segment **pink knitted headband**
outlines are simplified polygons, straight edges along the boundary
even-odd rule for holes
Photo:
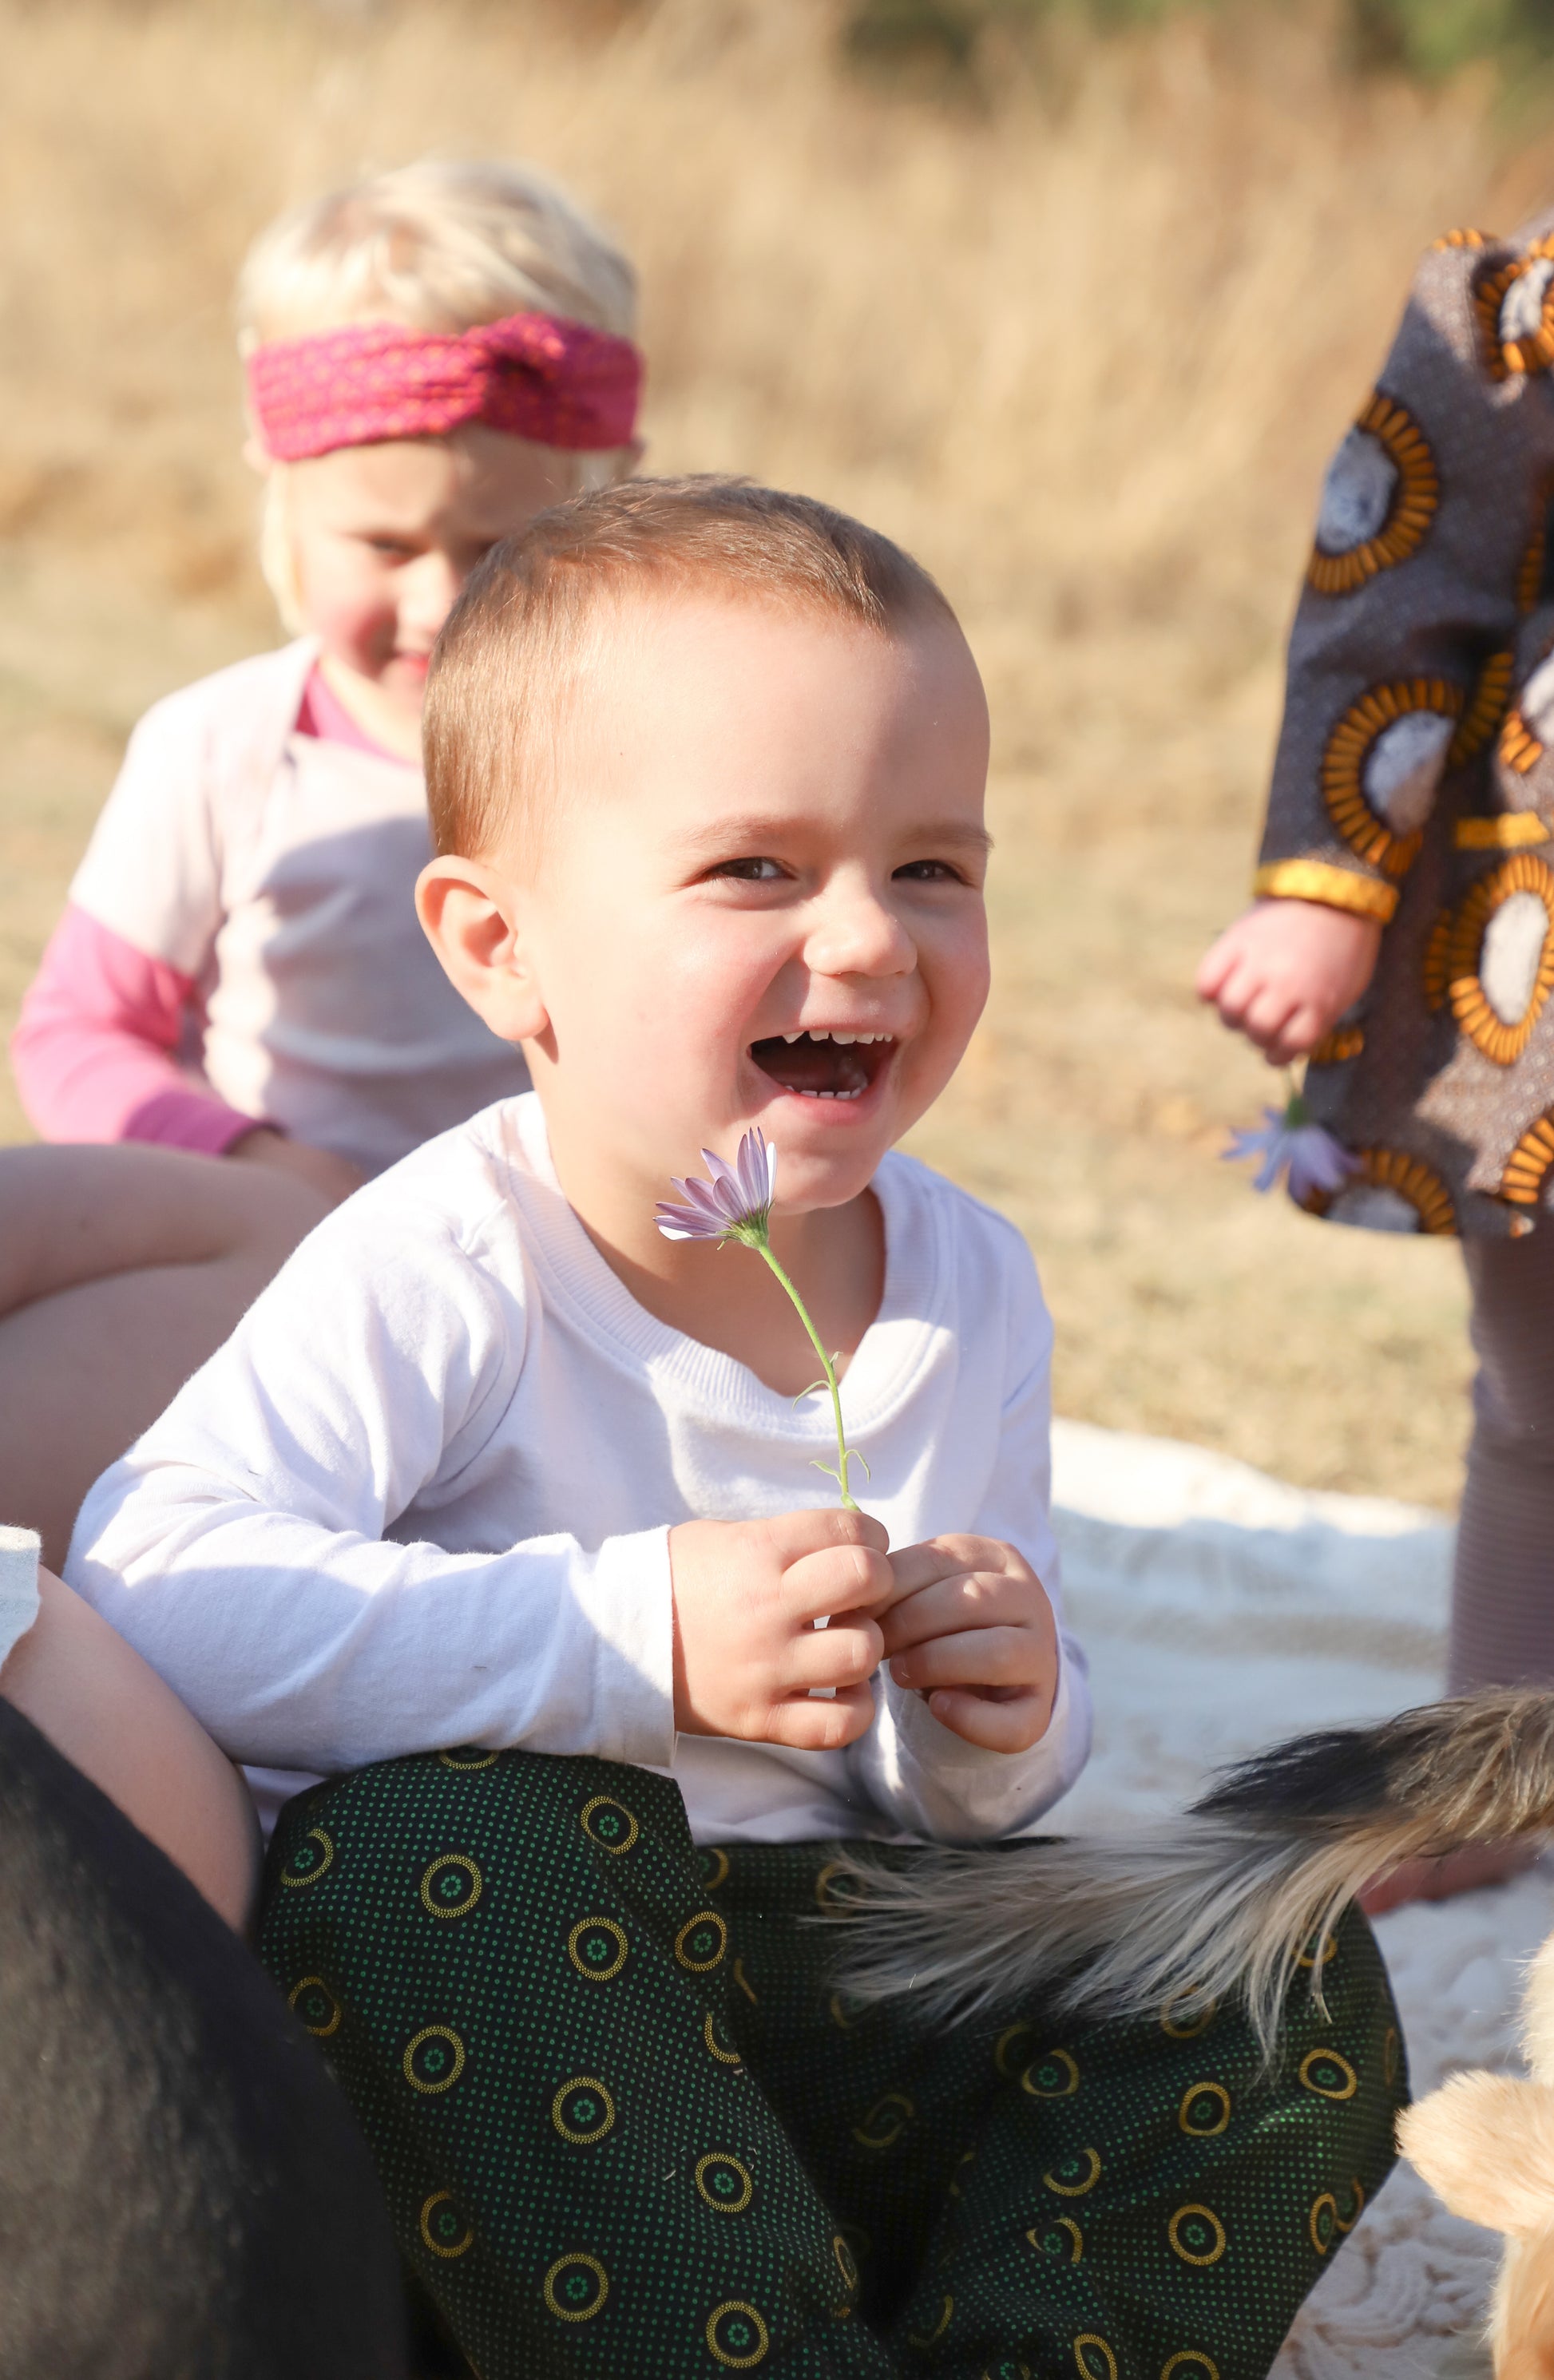
[[[538,313],[520,313],[455,334],[421,333],[390,322],[362,324],[260,346],[247,363],[250,402],[262,445],[274,460],[295,461],[351,445],[443,434],[471,420],[546,445],[575,451],[600,451],[625,445],[632,438],[643,373],[642,355],[630,342],[577,322]]]

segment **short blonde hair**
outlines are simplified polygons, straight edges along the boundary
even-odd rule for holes
[[[431,159],[372,175],[286,212],[258,237],[240,269],[237,300],[240,345],[304,334],[355,322],[389,320],[425,331],[459,331],[521,311],[546,311],[629,339],[637,331],[637,280],[628,259],[561,188],[533,166],[511,162]]]
[[[826,614],[886,636],[924,616],[956,625],[951,605],[927,570],[882,534],[816,500],[712,474],[662,480],[638,480],[579,496],[538,516],[522,532],[492,549],[474,570],[432,650],[423,728],[429,808],[437,852],[481,857],[503,841],[516,809],[526,812],[526,858],[531,860],[542,838],[556,726],[577,659],[613,604],[705,590],[783,612]]]
[[[625,253],[556,183],[527,163],[426,159],[370,176],[287,211],[255,239],[240,270],[237,296],[239,349],[245,356],[261,343],[370,321],[390,321],[425,331],[460,331],[525,310],[552,313],[627,339],[637,335],[637,275]],[[284,465],[269,474],[261,533],[261,565],[288,628],[300,625],[285,520]],[[578,490],[609,484],[633,467],[633,450],[578,453],[574,458]]]

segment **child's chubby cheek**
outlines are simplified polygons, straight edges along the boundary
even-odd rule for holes
[[[371,576],[347,568],[326,552],[298,555],[297,571],[305,619],[327,657],[366,677],[378,678],[395,660],[399,643],[398,612],[391,589],[373,583]],[[421,657],[421,677],[424,684],[425,662]]]

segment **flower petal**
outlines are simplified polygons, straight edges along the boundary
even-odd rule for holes
[[[725,1227],[719,1219],[710,1219],[691,1207],[662,1202],[655,1209],[655,1222],[662,1236],[673,1239],[714,1239],[722,1237]]]
[[[1357,1160],[1320,1125],[1305,1124],[1291,1136],[1288,1185],[1290,1196],[1300,1204],[1314,1191],[1328,1195],[1336,1192],[1361,1169]]]
[[[661,1201],[654,1212],[658,1228],[668,1237],[721,1238],[747,1224],[765,1225],[770,1214],[775,1182],[775,1151],[769,1148],[759,1125],[743,1135],[734,1165],[714,1151],[703,1148],[701,1154],[710,1179],[672,1177],[672,1188],[679,1194],[679,1201]]]
[[[737,1160],[737,1172],[744,1215],[754,1218],[769,1214],[772,1196],[774,1161],[760,1127],[755,1126],[746,1133],[741,1140]]]

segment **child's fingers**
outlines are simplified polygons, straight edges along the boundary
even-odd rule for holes
[[[1031,1694],[992,1702],[965,1690],[941,1689],[929,1696],[929,1711],[941,1725],[967,1742],[990,1751],[1013,1755],[1027,1750],[1043,1736],[1050,1715],[1045,1697]]]
[[[1052,1646],[1029,1626],[1008,1625],[971,1629],[956,1634],[941,1634],[890,1658],[890,1675],[901,1688],[929,1692],[939,1687],[1034,1687],[1053,1674]]]
[[[982,1631],[1001,1625],[1028,1628],[1038,1610],[1029,1576],[977,1570],[939,1580],[897,1601],[880,1618],[886,1653],[892,1657],[920,1644],[968,1630]]]
[[[897,1599],[912,1595],[941,1580],[974,1572],[998,1572],[1021,1560],[1009,1547],[998,1540],[968,1534],[951,1533],[896,1550],[889,1559],[895,1584]]]
[[[826,1630],[805,1629],[785,1645],[778,1670],[778,1682],[783,1690],[802,1693],[817,1688],[850,1688],[866,1684],[885,1657],[881,1630],[872,1621],[840,1623],[834,1621]]]
[[[1287,1063],[1308,1053],[1329,1029],[1334,1018],[1326,1009],[1308,1000],[1297,1003],[1282,1029],[1277,1049],[1270,1049],[1269,1054],[1273,1062]]]
[[[785,1566],[783,1581],[783,1602],[795,1621],[807,1621],[842,1612],[873,1609],[888,1601],[895,1592],[895,1577],[885,1553],[870,1545],[850,1543],[807,1554]]]
[[[1233,977],[1221,990],[1217,1005],[1221,1022],[1228,1029],[1242,1033],[1257,1043],[1260,1043],[1260,1020],[1262,1008],[1269,996],[1269,988],[1261,975],[1254,976],[1242,972]]]
[[[804,1694],[772,1706],[767,1724],[757,1740],[806,1751],[831,1751],[843,1749],[864,1734],[873,1720],[875,1706],[871,1690],[865,1684],[839,1689],[833,1699],[814,1699]]]
[[[1278,984],[1264,984],[1244,1008],[1240,1029],[1261,1049],[1269,1050],[1281,1036],[1296,1005],[1288,988]]]
[[[1195,988],[1198,997],[1207,1002],[1217,1002],[1229,975],[1241,962],[1240,938],[1237,928],[1232,926],[1218,938],[1200,960],[1195,980]]]
[[[889,1548],[888,1532],[875,1517],[861,1512],[834,1506],[802,1510],[773,1516],[762,1524],[769,1541],[784,1569],[808,1555],[829,1549],[861,1547],[883,1555]]]

